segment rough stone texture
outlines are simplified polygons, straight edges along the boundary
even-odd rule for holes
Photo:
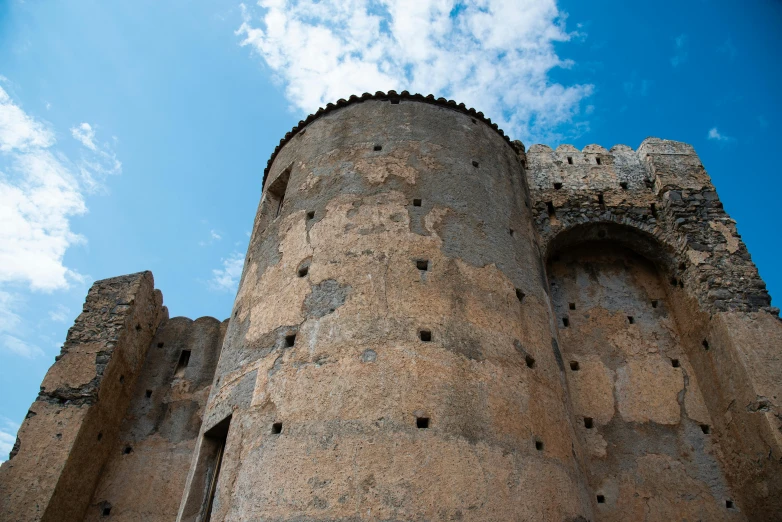
[[[149,273],[98,282],[22,427],[14,458],[0,468],[0,520],[106,519],[203,521],[514,520],[782,520],[782,323],[740,237],[691,146],[649,137],[636,151],[626,146],[549,147],[512,142],[480,113],[447,100],[390,92],[341,100],[299,123],[275,150],[264,173],[264,188],[230,321],[169,319]],[[187,368],[181,368],[182,349],[192,351]]]

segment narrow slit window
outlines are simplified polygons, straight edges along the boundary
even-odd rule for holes
[[[589,417],[584,417],[584,425],[586,429],[592,429],[594,426],[593,422],[593,418]]]
[[[293,347],[295,343],[296,339],[296,334],[290,334],[285,336],[285,346],[288,347]]]
[[[520,289],[516,288],[518,289],[515,289],[515,294],[519,302],[523,302],[525,296],[524,292]]]
[[[653,202],[650,206],[650,210],[652,215],[655,219],[658,217],[656,206]]]
[[[271,204],[275,210],[275,218],[279,216],[282,212],[287,188],[291,173],[290,166],[280,174],[269,187],[267,191],[267,195]]]
[[[572,165],[573,163],[573,158],[571,157],[567,157],[567,160],[568,164]]]
[[[416,420],[416,427],[419,429],[428,429],[430,425],[430,419],[427,417],[417,417]]]
[[[705,338],[702,342],[702,345],[705,350],[709,350],[710,347],[708,342]]]
[[[601,159],[602,158],[597,157],[596,159],[596,163],[597,165],[601,165],[602,164]]]
[[[204,453],[211,462],[211,465],[206,466],[208,476],[206,477],[207,483],[207,494],[205,514],[203,521],[208,522],[211,520],[211,515],[217,491],[220,470],[224,455],[230,426],[231,416],[228,417],[204,433]]]
[[[568,317],[563,317],[562,320],[563,327],[567,328],[567,326],[568,328],[570,323]]]
[[[601,192],[599,195],[598,193],[598,202],[601,207],[604,207],[605,205],[604,196]]]
[[[555,209],[553,203],[554,202],[548,201],[546,204],[549,217],[551,217],[555,216]]]
[[[189,364],[190,359],[191,355],[191,350],[182,350],[179,357],[175,372],[175,376],[180,376],[184,374],[185,369]]]
[[[544,447],[544,445],[543,441],[539,440],[535,440],[535,449],[538,451],[543,451]]]

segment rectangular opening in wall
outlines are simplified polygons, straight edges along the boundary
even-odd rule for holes
[[[634,324],[634,317],[632,316],[627,316],[628,322],[630,324]]]
[[[549,217],[551,217],[555,216],[555,209],[552,201],[547,201],[546,204]]]
[[[417,417],[416,420],[416,427],[419,429],[427,429],[429,428],[430,420],[428,417]]]
[[[628,183],[626,182],[620,182],[620,186],[623,190],[627,190],[628,188]]]
[[[206,502],[203,521],[207,522],[210,521],[218,484],[220,468],[222,463],[230,425],[231,416],[228,417],[204,433],[204,441],[211,449],[211,464],[206,468],[208,484]]]
[[[422,206],[422,200],[420,199],[414,199],[413,202],[413,206],[420,207]]]
[[[602,208],[606,207],[605,206],[604,196],[601,192],[599,195],[598,193],[598,202],[601,207]]]
[[[569,318],[567,317],[563,317],[562,320],[563,327],[565,327],[565,328],[569,327]]]
[[[183,375],[186,367],[188,366],[191,354],[191,350],[182,350],[179,357],[175,372],[175,376],[179,376]]]
[[[678,359],[671,359],[671,361],[672,367],[677,368],[681,367],[680,366],[680,363]]]
[[[290,334],[285,336],[285,346],[288,347],[293,347],[295,343],[296,338],[296,334]]]
[[[572,310],[576,310],[576,304],[574,303],[569,303],[569,309]]]
[[[596,159],[596,163],[597,165],[601,165],[602,164],[601,159],[602,158],[597,157]]]
[[[274,216],[277,217],[281,214],[283,207],[288,184],[291,172],[291,168],[289,167],[279,175],[269,187],[267,191],[267,198],[272,209],[274,209]]]
[[[563,186],[564,185],[560,182],[555,182],[553,185],[555,189],[556,190],[560,190]]]
[[[567,160],[568,164],[572,165],[573,163],[573,158],[571,157],[567,157]]]
[[[272,428],[271,433],[275,435],[278,435],[282,433],[282,426],[283,428],[282,422],[276,422],[272,424]]]
[[[584,425],[586,429],[592,429],[593,427],[593,419],[589,417],[585,417],[584,420]]]
[[[652,300],[651,303],[652,308],[657,308],[659,303],[658,300]]]

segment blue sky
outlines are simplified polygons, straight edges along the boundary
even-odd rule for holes
[[[777,212],[782,185],[777,160],[782,104],[779,99],[782,3],[766,0],[738,3],[699,0],[644,3],[622,1],[484,0],[475,2],[334,0],[308,1],[264,0],[261,5],[216,1],[29,2],[0,0],[0,253],[0,460],[5,455],[46,371],[56,355],[92,281],[150,268],[172,315],[228,317],[259,196],[263,168],[277,141],[300,119],[324,103],[363,92],[395,88],[450,97],[479,109],[528,146],[535,142],[637,146],[648,135],[694,144],[774,297],[782,293],[782,281],[775,260],[782,256]]]

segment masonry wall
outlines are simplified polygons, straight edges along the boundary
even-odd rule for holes
[[[593,518],[565,392],[561,361],[553,330],[544,271],[532,228],[525,184],[516,150],[483,121],[439,104],[376,99],[348,106],[315,119],[288,141],[273,161],[266,184],[202,431],[231,418],[210,520],[536,520],[565,520]],[[180,520],[203,520],[213,451],[196,454]]]

